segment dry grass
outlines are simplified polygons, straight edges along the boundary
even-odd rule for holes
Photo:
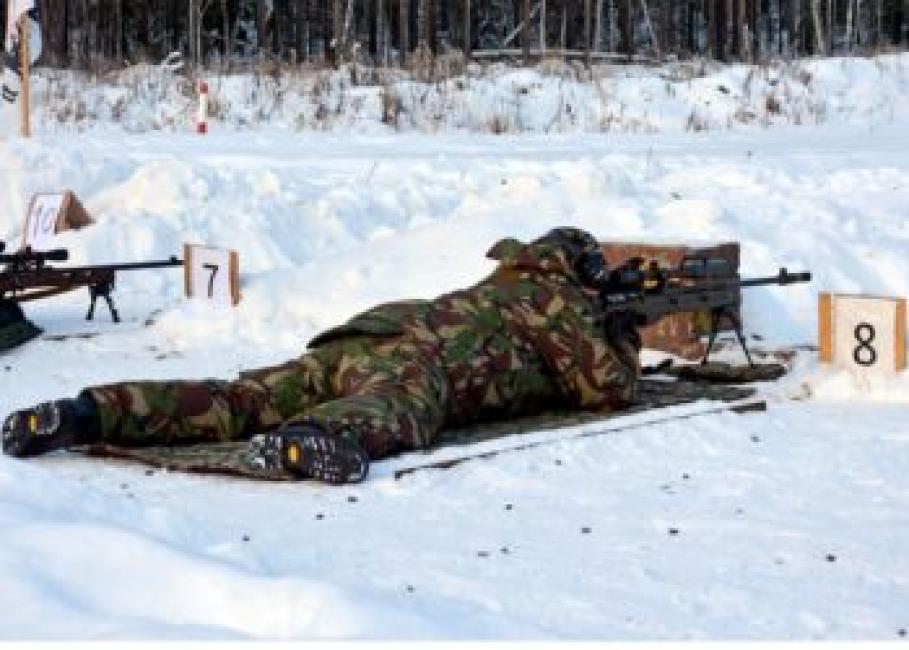
[[[403,98],[397,88],[390,84],[385,84],[382,89],[382,121],[383,123],[396,129],[400,129],[400,121],[404,108]]]
[[[699,113],[697,109],[693,109],[689,115],[686,122],[686,132],[703,132],[709,130],[709,125],[707,119]]]

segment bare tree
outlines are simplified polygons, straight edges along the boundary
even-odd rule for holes
[[[594,16],[594,28],[593,47],[595,51],[599,51],[603,47],[602,38],[602,28],[603,6],[603,0],[596,0]]]
[[[816,51],[819,54],[824,55],[827,51],[823,28],[820,5],[821,0],[810,0]]]
[[[855,0],[846,0],[846,21],[844,39],[844,45],[848,53],[853,52],[853,11],[855,3]]]
[[[406,63],[408,59],[410,50],[410,35],[409,0],[399,0],[399,64],[403,67]]]
[[[466,59],[471,59],[472,49],[472,40],[473,36],[472,23],[472,17],[473,19],[471,0],[464,0],[463,15],[463,29],[464,51]]]
[[[352,42],[367,42],[376,62],[389,63],[389,51],[397,49],[401,64],[417,39],[437,52],[442,38],[471,55],[474,47],[501,47],[503,37],[519,35],[525,59],[538,42],[541,50],[555,44],[582,51],[589,59],[599,48],[619,51],[631,58],[642,41],[652,42],[655,53],[682,56],[701,53],[719,59],[763,60],[771,52],[794,57],[804,54],[865,53],[883,47],[909,47],[909,0],[128,0],[41,0],[45,53],[40,64],[83,67],[160,59],[176,49],[184,52],[190,62],[201,65],[212,48],[222,52],[225,59],[244,57],[250,60],[265,52],[285,60],[329,56],[336,61],[349,54]],[[0,0],[0,24],[8,4]]]
[[[752,39],[749,17],[750,11],[749,0],[738,0],[738,27],[739,49],[738,53],[739,57],[742,61],[751,61],[753,57],[751,38]]]
[[[531,0],[521,0],[521,27],[522,33],[521,40],[524,63],[529,65],[530,59],[530,44],[531,46],[530,32]]]
[[[584,45],[583,50],[585,54],[585,61],[587,66],[590,67],[591,63],[591,30],[592,26],[591,15],[591,0],[584,0],[583,13],[583,21],[584,27],[583,31],[584,37]]]
[[[633,9],[632,0],[620,0],[621,14],[620,22],[622,34],[623,51],[630,61],[634,53],[635,49],[634,40],[634,34]]]

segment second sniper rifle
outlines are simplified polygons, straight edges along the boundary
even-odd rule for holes
[[[742,324],[739,312],[742,288],[811,282],[811,272],[790,273],[786,268],[781,268],[777,275],[742,280],[725,259],[690,256],[684,258],[678,269],[664,269],[655,262],[646,263],[642,258],[634,258],[608,273],[602,282],[599,294],[601,315],[607,334],[614,332],[619,336],[633,330],[650,325],[671,314],[687,312],[708,314],[710,318],[709,338],[702,364],[706,364],[724,319],[731,325],[751,367],[755,367],[742,330]]]
[[[0,241],[0,301],[9,301],[16,303],[32,301],[57,295],[84,287],[88,288],[90,296],[90,305],[85,319],[93,320],[97,298],[103,298],[109,308],[113,322],[119,322],[120,318],[111,296],[115,283],[116,273],[120,271],[141,270],[166,267],[182,266],[183,261],[174,256],[167,260],[74,267],[50,267],[47,262],[60,262],[68,260],[68,250],[33,251],[28,249],[10,254],[4,254],[5,244]]]

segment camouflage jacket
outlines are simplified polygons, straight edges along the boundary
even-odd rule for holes
[[[403,337],[443,368],[449,384],[445,421],[455,424],[481,419],[535,413],[549,406],[601,410],[620,408],[633,400],[640,369],[636,352],[631,346],[609,346],[596,322],[595,296],[579,284],[566,249],[544,237],[528,245],[511,238],[498,241],[486,255],[499,263],[496,271],[475,286],[444,295],[430,301],[414,300],[384,304],[356,316],[343,325],[319,335],[309,343],[312,349],[350,337]]]

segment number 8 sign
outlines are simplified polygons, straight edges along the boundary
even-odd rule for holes
[[[830,294],[820,294],[819,305],[819,332],[821,361],[868,371],[895,372],[906,368],[906,299]]]
[[[235,305],[240,301],[239,284],[239,264],[237,252],[202,246],[186,244],[184,250],[185,291],[188,297],[210,301],[223,306]]]

